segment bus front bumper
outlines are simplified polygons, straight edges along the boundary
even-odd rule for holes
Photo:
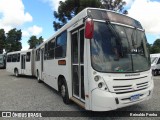
[[[134,92],[122,94],[118,94],[104,91],[99,89],[96,89],[92,91],[92,103],[91,107],[92,106],[91,110],[94,111],[108,111],[113,110],[124,107],[136,104],[145,100],[149,100],[147,99],[151,98],[153,90],[153,83],[150,87],[144,90],[142,90]],[[138,97],[140,98],[134,101],[131,101],[131,96],[136,95],[139,94],[142,96]]]

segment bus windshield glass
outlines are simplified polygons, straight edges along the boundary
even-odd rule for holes
[[[155,61],[159,58],[157,57],[151,57],[151,64],[155,63]]]
[[[142,29],[142,27],[139,21],[136,20],[127,16],[120,14],[119,14],[115,12],[103,10],[92,9],[88,9],[88,12],[87,13],[90,18],[95,19],[107,21],[114,22],[122,24],[131,26]]]
[[[145,71],[150,69],[150,59],[148,51],[146,47],[146,39],[145,34],[144,32],[137,29],[135,29],[123,26],[108,23],[102,22],[94,22],[94,36],[92,40],[91,38],[91,55],[92,67],[96,70],[100,72],[136,72]]]

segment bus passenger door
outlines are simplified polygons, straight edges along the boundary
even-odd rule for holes
[[[26,55],[21,55],[21,74],[24,74],[26,65]]]
[[[73,32],[72,33],[71,40],[71,44],[72,48],[71,50],[72,58],[71,56],[72,60],[72,80],[73,92],[73,96],[82,101],[83,103],[85,99],[84,81],[84,28],[82,28],[77,30]]]

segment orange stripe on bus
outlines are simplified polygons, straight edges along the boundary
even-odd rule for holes
[[[58,63],[58,65],[66,65],[66,60],[59,60]]]

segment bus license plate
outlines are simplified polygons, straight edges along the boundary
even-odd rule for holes
[[[135,101],[139,99],[140,98],[140,94],[137,94],[130,97],[131,102],[132,101]]]

